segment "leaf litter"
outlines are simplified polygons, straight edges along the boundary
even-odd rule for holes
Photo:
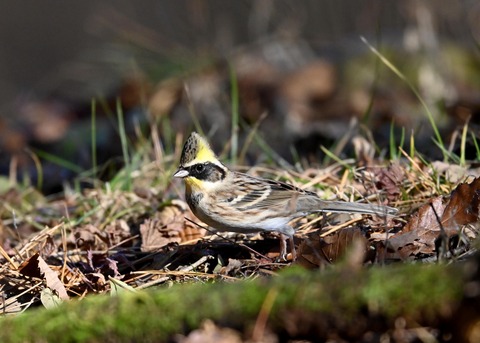
[[[144,186],[147,181],[138,179],[143,184],[135,187],[133,192],[98,188],[62,198],[48,199],[38,195],[23,198],[20,194],[35,194],[25,190],[9,190],[2,194],[0,250],[2,263],[0,278],[3,314],[14,314],[32,306],[52,307],[71,298],[104,293],[116,294],[120,292],[178,283],[229,281],[274,274],[293,261],[277,261],[279,246],[277,237],[264,234],[247,235],[213,232],[193,215],[183,200],[180,184],[171,184],[161,193],[155,188]],[[396,217],[322,214],[299,219],[293,223],[297,230],[295,237],[299,258],[293,263],[308,268],[325,268],[350,256],[351,247],[355,246],[357,264],[391,263],[395,261],[435,261],[440,255],[461,259],[462,254],[473,249],[469,243],[477,237],[479,228],[480,178],[470,178],[470,182],[450,183],[446,175],[448,168],[439,171],[418,161],[399,160],[384,167],[369,164],[359,169],[352,164],[334,164],[324,169],[311,168],[290,173],[272,168],[253,167],[247,172],[288,182],[317,192],[323,199],[360,200],[396,207],[401,210]]]

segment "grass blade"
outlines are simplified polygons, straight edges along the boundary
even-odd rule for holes
[[[33,161],[37,172],[37,189],[41,189],[43,185],[43,170],[42,165],[37,155],[41,155],[37,153],[35,153],[29,149],[26,149],[27,153],[29,154]]]
[[[395,141],[394,132],[394,122],[392,119],[390,126],[390,135],[389,139],[390,151],[390,159],[393,160],[397,159],[398,155]]]
[[[395,74],[403,81],[404,81],[417,98],[421,104],[425,111],[428,119],[434,132],[437,146],[442,147],[441,149],[444,157],[444,161],[448,159],[448,154],[446,154],[446,150],[444,144],[437,126],[436,125],[434,117],[432,113],[423,99],[419,92],[413,84],[406,77],[401,71],[397,68],[381,53],[374,47],[369,43],[365,37],[361,36],[360,38],[379,59]]]
[[[414,130],[412,129],[410,137],[410,151],[409,155],[411,159],[414,159],[415,155],[415,143]]]
[[[119,132],[121,143],[123,157],[125,165],[126,189],[131,191],[131,166],[129,153],[128,146],[128,141],[125,129],[124,118],[123,112],[121,104],[120,99],[117,99],[116,106],[117,104],[117,116],[118,120]]]
[[[478,143],[474,132],[471,132],[472,139],[476,150],[476,159],[479,160],[480,160],[480,147]]]
[[[91,144],[92,166],[92,171],[93,175],[92,180],[94,185],[97,175],[97,152],[96,147],[97,149],[96,137],[97,133],[96,132],[96,101],[94,97],[91,102]]]
[[[466,141],[468,130],[468,121],[467,119],[463,128],[462,132],[460,150],[460,164],[463,168],[466,164]]]
[[[45,151],[39,149],[35,149],[35,154],[44,159],[50,162],[70,170],[76,173],[80,173],[84,170],[81,167],[74,163],[57,156],[49,153]]]
[[[231,97],[231,117],[232,122],[231,133],[231,162],[234,166],[236,164],[238,152],[238,141],[239,119],[239,103],[238,86],[236,73],[234,68],[230,63],[230,75]]]

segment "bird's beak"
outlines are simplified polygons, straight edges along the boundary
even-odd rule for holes
[[[173,174],[173,177],[180,178],[184,178],[188,176],[189,174],[188,170],[185,169],[181,167]]]

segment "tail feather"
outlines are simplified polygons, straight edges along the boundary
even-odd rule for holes
[[[322,201],[318,207],[317,212],[327,212],[350,213],[370,214],[383,215],[387,215],[391,216],[395,215],[399,211],[396,208],[365,203],[344,202],[338,201]]]

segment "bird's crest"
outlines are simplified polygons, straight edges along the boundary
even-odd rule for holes
[[[217,157],[205,139],[195,132],[192,132],[186,142],[183,148],[180,163],[183,166],[187,166],[199,163],[209,162],[213,162],[217,161]]]

